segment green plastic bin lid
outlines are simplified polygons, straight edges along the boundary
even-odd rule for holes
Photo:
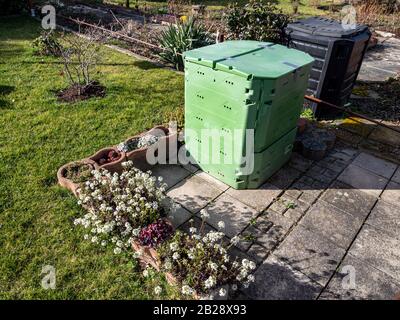
[[[242,76],[248,78],[261,78],[276,79],[301,67],[313,63],[314,59],[310,55],[295,49],[288,48],[284,46],[272,43],[246,40],[238,40],[234,41],[228,41],[184,52],[184,57],[185,61],[207,66],[214,69],[224,71]]]

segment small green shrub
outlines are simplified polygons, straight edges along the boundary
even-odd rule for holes
[[[212,43],[212,38],[203,25],[197,22],[195,18],[191,17],[185,22],[178,22],[177,25],[170,25],[167,30],[163,31],[158,37],[157,40],[159,44],[165,50],[159,54],[161,58],[167,62],[171,63],[175,66],[177,70],[184,70],[184,65],[182,55],[183,52],[193,49],[208,45]]]
[[[61,55],[61,46],[57,38],[57,37],[53,31],[42,31],[40,35],[40,36],[33,40],[32,45],[36,54],[40,55],[49,56],[57,56],[57,57]]]
[[[242,40],[247,40],[268,41],[278,43],[284,43],[284,29],[290,21],[290,17],[279,10],[275,4],[269,2],[265,2],[261,0],[252,0],[242,8],[236,4],[229,7],[227,18],[227,25],[229,30],[234,38]]]
[[[310,108],[304,108],[300,116],[302,117],[300,118],[304,118],[310,121],[313,121],[315,119],[314,116],[313,110]]]

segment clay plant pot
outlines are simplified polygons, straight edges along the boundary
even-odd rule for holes
[[[82,164],[88,165],[92,167],[92,169],[96,169],[98,168],[97,164],[93,161],[89,159],[83,159],[83,160],[71,162],[66,164],[59,168],[57,175],[59,185],[70,190],[76,197],[78,195],[77,190],[79,187],[79,183],[76,183],[66,177],[67,169],[71,166],[75,164]]]
[[[161,130],[165,133],[155,144],[150,146],[137,149],[127,152],[126,155],[127,160],[132,161],[134,166],[142,170],[148,170],[151,166],[146,159],[146,155],[149,148],[157,147],[157,145],[165,144],[167,154],[166,155],[166,160],[172,157],[176,157],[177,150],[174,150],[172,154],[169,151],[169,146],[172,140],[177,138],[177,132],[170,130],[163,126],[156,126],[150,130],[142,133],[138,135],[133,136],[125,140],[125,144],[129,144],[129,142],[135,139],[138,139],[148,134],[155,134]]]
[[[143,266],[148,265],[152,266],[152,267],[158,271],[160,271],[161,267],[161,263],[157,252],[156,249],[153,248],[149,246],[142,246],[138,240],[133,240],[132,245],[133,250],[136,252],[140,252],[140,256],[139,257],[140,261]]]
[[[304,118],[299,118],[297,124],[298,131],[297,129],[298,134],[302,134],[307,128],[308,122],[308,120]]]
[[[116,173],[121,173],[123,168],[122,167],[122,163],[126,161],[126,154],[123,152],[119,151],[114,147],[108,147],[100,150],[90,157],[88,158],[91,160],[95,162],[98,167],[98,169],[105,169],[109,171],[111,173],[118,172]],[[108,156],[110,152],[116,152],[120,154],[119,158],[113,161],[102,164],[100,159],[106,159]]]

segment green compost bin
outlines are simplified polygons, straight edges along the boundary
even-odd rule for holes
[[[184,54],[185,68],[185,139],[186,149],[203,170],[236,189],[257,188],[286,162],[290,157],[296,132],[297,122],[301,112],[304,96],[313,59],[309,54],[272,43],[253,41],[229,41],[189,51]]]

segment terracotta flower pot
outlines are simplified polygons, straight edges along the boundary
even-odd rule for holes
[[[149,134],[156,134],[163,130],[164,135],[160,137],[157,142],[150,146],[144,147],[127,152],[126,155],[127,160],[132,161],[134,166],[142,170],[146,170],[150,168],[151,164],[147,162],[146,154],[150,148],[155,148],[164,144],[166,149],[166,160],[173,157],[176,157],[177,151],[178,150],[174,150],[173,153],[170,153],[169,146],[173,139],[177,139],[177,132],[169,129],[163,126],[156,126],[150,130],[134,136],[129,138],[125,140],[125,144],[129,144],[129,142]]]
[[[105,169],[112,173],[116,172],[121,174],[122,170],[122,163],[126,161],[126,154],[123,152],[119,151],[114,147],[108,147],[100,150],[90,157],[88,158],[91,160],[95,162],[98,167],[98,169]],[[105,159],[107,158],[109,153],[113,151],[119,153],[121,156],[117,159],[113,161],[102,164],[100,163],[101,159]]]
[[[306,129],[308,124],[308,120],[304,118],[299,118],[298,121],[297,126],[298,130],[296,131],[300,134],[303,133]]]
[[[77,190],[79,187],[79,183],[76,183],[66,177],[67,169],[71,166],[75,164],[82,164],[88,165],[92,167],[92,169],[96,169],[97,168],[97,164],[93,161],[89,159],[83,159],[83,160],[71,162],[60,167],[57,173],[57,176],[59,185],[70,190],[76,197],[77,195]]]

